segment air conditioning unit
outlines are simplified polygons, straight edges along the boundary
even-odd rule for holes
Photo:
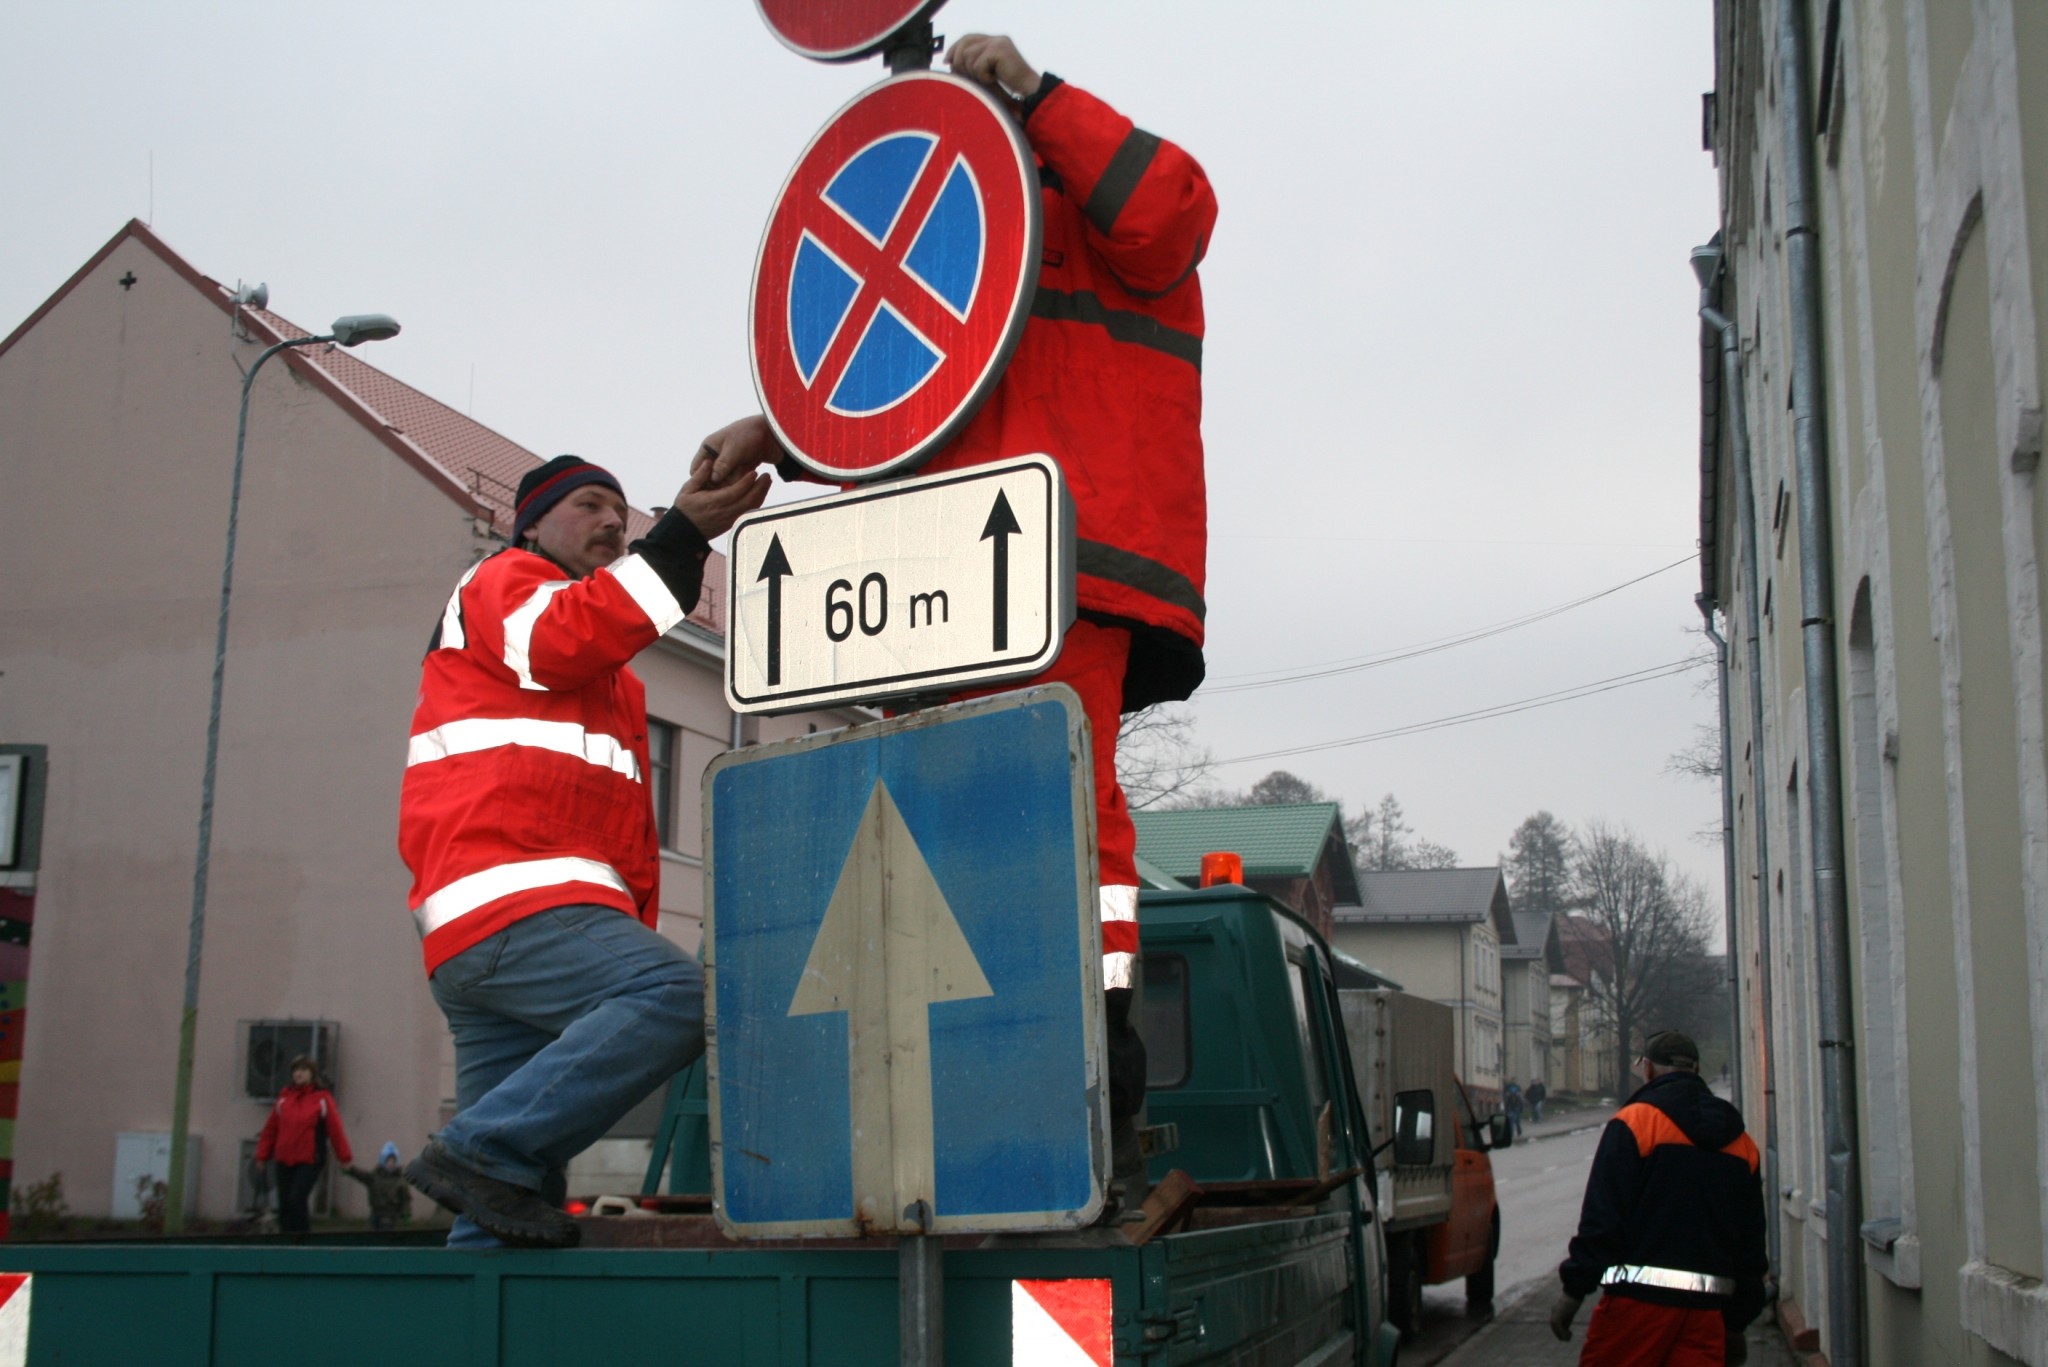
[[[244,1033],[242,1093],[252,1100],[273,1101],[290,1081],[289,1066],[292,1059],[305,1054],[315,1060],[323,1081],[331,1087],[337,1082],[339,1022],[291,1019],[242,1021]]]

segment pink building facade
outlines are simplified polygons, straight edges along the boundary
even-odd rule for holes
[[[15,831],[0,860],[0,1113],[0,1171],[16,1188],[60,1173],[71,1210],[88,1215],[123,1211],[147,1138],[170,1130],[215,625],[241,372],[269,343],[303,333],[269,312],[236,313],[231,294],[132,221],[0,345],[0,731]],[[252,1043],[301,1038],[278,1026],[324,1024],[341,1115],[365,1165],[387,1138],[411,1153],[444,1118],[454,1085],[446,1028],[427,991],[395,841],[399,783],[421,652],[461,571],[502,544],[512,486],[540,457],[340,350],[286,351],[261,372],[252,391],[225,690],[192,1104],[197,1214],[219,1220],[235,1213],[243,1147],[264,1122],[267,1102],[250,1080]],[[714,557],[700,609],[636,661],[669,762],[662,767],[663,932],[694,950],[702,919],[700,774],[729,745],[845,724],[851,711],[736,724],[722,697],[723,562]],[[363,1213],[361,1190],[341,1182],[340,1212]]]

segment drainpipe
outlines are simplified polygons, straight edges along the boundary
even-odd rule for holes
[[[1767,1229],[1771,1270],[1775,1278],[1780,1268],[1779,1183],[1775,1073],[1770,1054],[1774,983],[1770,917],[1769,768],[1764,752],[1763,701],[1757,523],[1739,334],[1736,323],[1710,307],[1702,307],[1700,317],[1720,333],[1723,365],[1722,391],[1732,462],[1735,510],[1744,587],[1744,638],[1749,701],[1752,787],[1751,809],[1756,851],[1758,985],[1764,1025],[1760,1037],[1760,1082],[1763,1101],[1765,1175],[1768,1211]],[[1724,749],[1724,775],[1732,781],[1733,757]]]
[[[1713,601],[1704,593],[1695,596],[1695,603],[1702,616],[1704,632],[1716,648],[1719,733],[1719,752],[1721,756],[1722,842],[1724,871],[1724,951],[1729,1006],[1731,1093],[1738,1098],[1742,1095],[1743,1077],[1739,991],[1740,978],[1736,922],[1736,863],[1733,782],[1733,768],[1726,758],[1731,752],[1731,722],[1728,671],[1729,653],[1727,643],[1715,626]]]
[[[1812,877],[1822,1060],[1828,1243],[1829,1357],[1832,1367],[1863,1367],[1860,1184],[1842,810],[1828,435],[1823,357],[1819,223],[1805,0],[1779,0],[1777,53],[1782,132],[1783,223],[1792,345],[1792,424],[1800,547],[1801,627],[1814,862]]]

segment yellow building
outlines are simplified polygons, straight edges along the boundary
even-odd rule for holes
[[[1766,1151],[1774,1248],[1788,1326],[1835,1364],[2048,1363],[2048,794],[2048,699],[2043,670],[2042,303],[2048,283],[2048,7],[2011,0],[1721,3],[1716,3],[1717,69],[1703,129],[1721,176],[1720,230],[1694,259],[1701,295],[1703,601],[1725,639],[1726,756],[1742,1035],[1739,1100]]]

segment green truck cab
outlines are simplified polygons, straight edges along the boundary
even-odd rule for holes
[[[1385,1315],[1384,1240],[1374,1207],[1372,1145],[1347,1049],[1328,947],[1310,927],[1266,896],[1236,886],[1144,894],[1139,912],[1146,973],[1141,1015],[1151,1061],[1148,1123],[1157,1143],[1144,1219],[1062,1233],[947,1237],[943,1262],[945,1355],[961,1367],[1018,1363],[1020,1284],[1087,1281],[1101,1287],[1106,1348],[1117,1367],[1189,1367],[1207,1363],[1388,1367],[1399,1337]],[[897,1258],[893,1240],[812,1239],[740,1244],[726,1239],[703,1204],[672,1196],[635,1202],[633,1214],[585,1217],[583,1248],[459,1252],[375,1234],[6,1245],[0,1271],[32,1273],[28,1361],[34,1367],[98,1364],[229,1367],[290,1361],[297,1367],[554,1367],[574,1363],[655,1363],[713,1367],[858,1367],[899,1362]]]

